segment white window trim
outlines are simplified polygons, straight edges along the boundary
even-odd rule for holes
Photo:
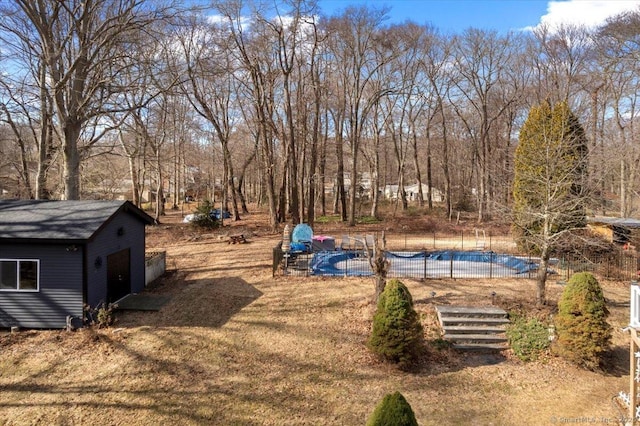
[[[40,259],[18,259],[0,258],[0,262],[16,262],[16,266],[18,270],[17,275],[18,282],[16,283],[18,287],[20,283],[19,279],[20,279],[19,271],[20,269],[20,262],[36,262],[36,289],[22,289],[18,288],[12,289],[0,289],[0,292],[8,292],[31,293],[36,293],[40,291]]]

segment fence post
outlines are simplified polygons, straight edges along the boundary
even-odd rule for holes
[[[464,250],[464,231],[461,231],[461,250]]]
[[[428,252],[424,251],[424,255],[423,270],[423,279],[426,279],[427,275],[427,253]]]
[[[530,266],[528,271],[528,275],[531,280],[532,277],[532,270],[533,268],[531,267],[532,263],[532,260],[530,252],[527,256],[528,256],[528,262]],[[537,267],[536,270],[537,272]]]
[[[350,259],[348,255],[345,260],[345,264],[346,266],[344,270],[344,277],[347,277],[347,272],[350,268]]]
[[[490,279],[494,277],[492,275],[493,267],[493,259],[494,253],[491,251],[489,251],[489,267],[490,265],[489,273],[489,277]]]
[[[453,251],[450,255],[450,278],[453,278]]]

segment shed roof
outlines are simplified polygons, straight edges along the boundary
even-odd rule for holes
[[[627,218],[605,217],[596,217],[589,219],[588,223],[595,225],[606,225],[623,227],[627,228],[632,229],[640,228],[640,220],[632,218]]]
[[[145,224],[153,224],[153,219],[130,202],[126,201],[71,200],[67,201],[32,200],[0,200],[0,240],[35,240],[44,241],[48,240],[73,241],[81,242],[90,240],[96,233],[103,226],[120,211],[126,211],[137,217]]]

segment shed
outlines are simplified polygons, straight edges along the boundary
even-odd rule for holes
[[[595,217],[588,220],[588,227],[605,238],[610,242],[622,244],[632,243],[635,245],[636,241],[640,240],[640,220],[632,218]]]
[[[33,200],[2,200],[0,204],[0,327],[51,328],[65,328],[68,317],[76,323],[83,321],[84,306],[95,307],[104,302],[115,302],[128,294],[143,291],[145,284],[145,225],[154,223],[154,219],[128,201],[55,201]]]

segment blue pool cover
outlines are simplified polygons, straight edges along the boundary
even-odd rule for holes
[[[338,251],[328,251],[318,252],[314,254],[310,265],[312,275],[333,276],[369,276],[373,274],[367,261],[365,268],[359,268],[341,269],[336,266],[339,262],[355,259],[362,256],[362,252],[340,250]],[[366,263],[366,258],[362,260]]]
[[[508,268],[518,274],[523,274],[536,271],[539,265],[527,259],[488,251],[435,251],[433,252],[385,252],[386,258],[390,260],[397,259],[397,260],[406,259],[410,261],[441,261],[445,262],[458,261],[496,264]],[[362,257],[362,252],[350,251],[325,251],[314,254],[311,263],[311,275],[366,276],[372,275],[367,259]],[[346,269],[339,268],[338,263],[352,260],[361,258],[361,262],[349,262],[350,268]]]

